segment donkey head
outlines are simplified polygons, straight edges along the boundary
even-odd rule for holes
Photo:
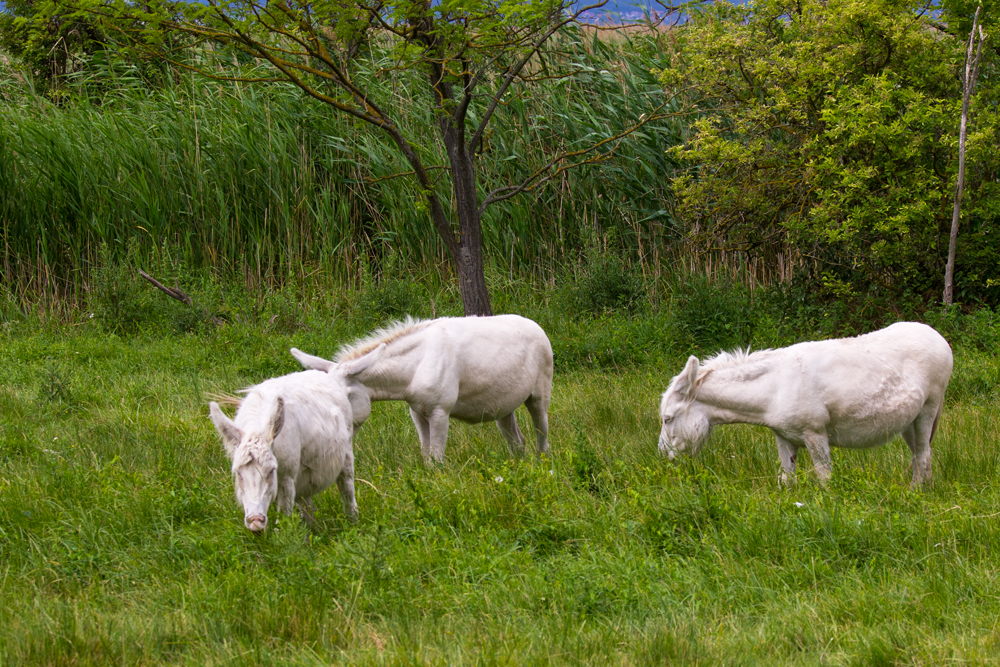
[[[254,533],[260,533],[266,529],[268,508],[276,497],[278,485],[277,474],[277,460],[273,452],[273,441],[282,428],[284,420],[284,401],[279,397],[275,402],[261,432],[246,432],[238,428],[235,423],[226,416],[215,402],[210,402],[210,416],[222,439],[225,450],[231,459],[236,499],[244,506],[246,527]]]
[[[295,348],[290,349],[291,354],[295,357],[304,368],[324,371],[332,375],[337,375],[344,380],[347,390],[347,396],[352,408],[352,420],[355,428],[359,427],[370,417],[371,407],[371,395],[369,390],[357,377],[370,368],[382,354],[386,346],[384,342],[370,352],[359,358],[338,363],[319,357],[307,354]]]
[[[659,452],[672,460],[680,453],[698,454],[710,434],[711,426],[703,405],[696,400],[698,388],[710,370],[701,370],[698,358],[691,356],[682,372],[673,379],[669,387],[663,395],[660,408],[661,430],[659,441]]]

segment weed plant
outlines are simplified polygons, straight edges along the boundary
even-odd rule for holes
[[[298,517],[278,517],[269,533],[256,538],[243,527],[225,456],[207,416],[205,392],[227,392],[296,369],[289,346],[327,355],[366,330],[372,320],[354,317],[369,295],[328,293],[302,282],[274,295],[224,289],[205,277],[184,285],[198,303],[229,310],[226,321],[185,331],[149,310],[129,333],[83,313],[69,323],[28,313],[0,324],[0,644],[2,664],[86,665],[325,664],[990,664],[1000,649],[995,627],[1000,597],[996,571],[1000,410],[994,318],[946,313],[957,361],[935,447],[935,484],[922,492],[908,489],[908,451],[899,438],[878,450],[833,452],[833,482],[822,490],[805,459],[790,490],[777,486],[778,461],[771,432],[757,427],[720,427],[700,458],[668,463],[656,454],[658,397],[692,348],[669,341],[676,311],[607,314],[591,320],[566,320],[559,294],[518,281],[496,289],[496,303],[544,321],[558,356],[551,413],[551,456],[512,460],[494,425],[451,424],[446,465],[426,470],[404,404],[379,402],[355,441],[361,521],[347,524],[335,490],[318,496],[317,526],[307,528]],[[618,345],[611,333],[659,329],[659,346],[625,362],[559,355],[593,341]],[[763,306],[752,336],[756,347],[786,343]],[[450,288],[427,285],[442,315],[459,306]],[[519,410],[522,430],[530,434],[530,420]]]

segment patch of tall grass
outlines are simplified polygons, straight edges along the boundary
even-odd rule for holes
[[[173,260],[260,288],[320,271],[345,284],[357,284],[367,272],[377,283],[385,257],[395,255],[403,268],[447,265],[443,247],[415,197],[415,187],[404,174],[409,168],[384,138],[366,125],[336,114],[287,85],[225,85],[179,73],[155,83],[101,53],[54,104],[14,79],[6,79],[0,101],[6,121],[0,127],[0,229],[6,288],[18,298],[60,293],[82,303],[97,266]],[[668,163],[664,151],[680,139],[680,124],[651,124],[623,145],[612,161],[566,173],[551,186],[487,209],[483,237],[489,257],[510,274],[553,275],[557,266],[577,260],[585,239],[616,240],[616,250],[647,271],[658,272],[664,241],[671,235],[666,208]],[[568,82],[542,82],[514,93],[494,123],[479,162],[483,190],[518,182],[557,151],[579,149],[612,135],[638,119],[662,93],[651,71],[657,64],[656,34],[611,43],[568,30],[559,40],[557,57],[573,62],[582,74]],[[378,93],[431,164],[446,164],[432,121],[417,114],[420,85],[397,72]]]

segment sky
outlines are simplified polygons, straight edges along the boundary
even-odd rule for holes
[[[610,0],[608,4],[603,11],[622,18],[628,20],[639,18],[643,17],[643,7],[651,7],[654,12],[658,9],[662,12],[662,8],[654,2],[650,2],[647,0]],[[0,0],[0,11],[5,10],[5,4],[4,0]],[[749,0],[733,0],[738,4],[743,4]],[[670,0],[664,0],[665,4]]]

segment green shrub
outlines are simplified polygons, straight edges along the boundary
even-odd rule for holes
[[[116,257],[107,244],[101,244],[96,265],[91,270],[91,281],[88,302],[89,315],[105,332],[128,336],[148,332],[169,333],[192,333],[200,330],[212,320],[212,314],[202,303],[199,292],[205,288],[212,296],[219,290],[212,275],[192,272],[179,252],[176,260],[171,254],[172,249],[165,245],[155,251],[152,256],[145,256],[135,239],[129,241],[124,257]],[[180,289],[193,298],[193,304],[183,303],[160,291],[141,277],[140,268],[148,268],[161,283],[169,287],[180,287],[181,276],[185,285]],[[291,296],[277,295],[271,301],[280,304],[288,300]]]
[[[135,246],[131,243],[125,261],[119,261],[113,258],[109,246],[103,242],[98,252],[98,260],[91,273],[92,277],[90,297],[91,315],[103,329],[109,333],[129,335],[136,333],[142,323],[149,320],[152,313],[149,300],[144,298],[141,292],[136,270],[131,261]]]
[[[373,326],[380,326],[392,321],[401,319],[408,315],[416,317],[427,316],[428,302],[426,290],[418,283],[405,280],[382,279],[378,283],[366,286],[354,306],[361,317],[371,322]]]
[[[923,315],[923,321],[932,326],[947,339],[952,345],[975,349],[979,351],[996,353],[1000,347],[1000,314],[984,307],[971,313],[963,313],[959,306],[945,307],[927,310]]]
[[[571,283],[569,291],[569,304],[575,314],[603,315],[618,312],[633,314],[639,311],[647,302],[647,287],[641,274],[635,268],[616,253],[611,252],[602,254],[595,252],[588,252],[587,260]]]
[[[715,282],[701,276],[691,276],[674,286],[672,309],[672,327],[675,338],[682,347],[699,349],[706,352],[712,352],[750,344],[755,324],[754,304],[748,289],[743,286],[727,282]]]

